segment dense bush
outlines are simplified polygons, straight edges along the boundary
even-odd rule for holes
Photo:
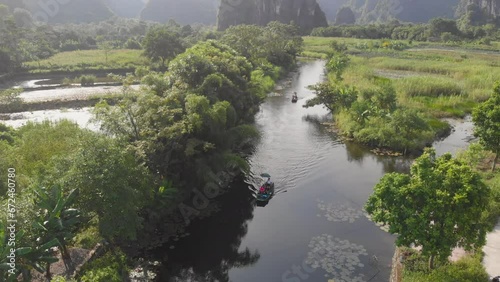
[[[127,260],[125,254],[119,250],[115,251],[109,251],[103,256],[88,264],[84,266],[83,272],[80,278],[80,281],[85,282],[117,282],[126,281],[128,277],[128,273],[129,269],[127,265]]]
[[[80,80],[81,86],[93,86],[95,82],[96,78],[94,75],[84,75],[80,77]]]
[[[22,91],[21,89],[10,89],[8,90],[0,91],[0,110],[3,112],[9,112],[16,111],[21,109],[23,104],[23,100],[19,96]]]
[[[439,266],[435,269],[431,271],[427,271],[427,259],[419,255],[418,251],[410,250],[405,251],[411,254],[406,257],[404,262],[403,281],[408,282],[426,282],[430,281],[449,282],[454,282],[458,281],[463,282],[489,282],[489,277],[481,263],[481,255],[475,255],[467,256],[453,263],[445,263]]]
[[[372,39],[390,39],[403,40],[426,41],[435,38],[444,42],[470,40],[479,40],[485,37],[489,39],[485,42],[500,38],[500,34],[493,24],[488,24],[480,26],[462,25],[458,29],[456,21],[447,19],[437,18],[431,20],[428,24],[405,24],[393,23],[373,25],[349,25],[322,27],[312,29],[311,36],[328,37],[346,37]]]

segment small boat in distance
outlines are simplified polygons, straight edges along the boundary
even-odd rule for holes
[[[292,103],[296,103],[298,100],[297,94],[295,91],[292,97]]]
[[[266,182],[262,184],[260,188],[256,197],[256,200],[262,202],[266,202],[270,200],[273,196],[275,192],[275,188],[274,184],[275,183],[270,181],[270,175],[266,173],[261,174],[261,177],[268,178]]]

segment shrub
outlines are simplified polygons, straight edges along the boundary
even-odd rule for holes
[[[129,38],[124,45],[124,48],[129,49],[134,49],[138,50],[142,49],[142,46],[140,42],[135,39],[131,38]]]
[[[61,84],[62,85],[67,86],[71,85],[73,81],[72,80],[68,78],[64,78]]]
[[[429,272],[425,270],[427,260],[415,253],[410,255],[405,262],[405,269],[403,273],[403,281],[408,282],[425,282],[429,281],[450,282],[454,282],[458,281],[465,282],[487,282],[489,277],[481,263],[481,255],[474,255],[465,257],[454,263],[446,263]]]
[[[85,86],[93,86],[95,82],[96,78],[94,75],[84,75],[80,77],[80,80],[81,86],[87,87]]]
[[[103,256],[88,264],[84,266],[84,270],[82,275],[80,281],[85,282],[118,282],[125,281],[128,276],[128,272],[129,270],[127,266],[125,254],[119,250],[115,251],[109,251]]]
[[[23,90],[19,89],[7,89],[9,90],[0,91],[0,111],[9,112],[16,111],[21,109],[23,105],[23,100],[19,96]]]

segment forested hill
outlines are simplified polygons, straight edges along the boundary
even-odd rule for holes
[[[343,6],[349,6],[355,12],[358,23],[386,22],[395,19],[407,22],[427,22],[431,19],[437,17],[442,17],[453,18],[460,0],[371,0],[339,0],[335,1],[329,0],[317,0],[330,21],[334,21],[338,10]]]
[[[216,24],[220,0],[85,0],[60,1],[64,4],[62,4],[55,0],[50,1],[28,0],[0,0],[0,4],[6,4],[13,12],[17,7],[29,10],[36,20],[45,20],[51,23],[84,22],[99,21],[107,19],[115,15],[121,17],[134,18],[139,17],[144,20],[166,22],[172,19],[182,24],[190,24],[195,23]],[[484,22],[498,19],[500,14],[500,0],[316,0],[330,22],[334,22],[338,11],[345,6],[352,8],[358,24],[389,22],[394,19],[406,22],[427,22],[431,19],[437,17],[454,18],[466,14],[469,8],[469,13],[475,22]]]
[[[16,0],[0,0],[0,4],[6,4],[13,12],[15,8],[21,8],[26,9],[31,12],[35,20],[39,21],[43,21],[51,23],[86,22],[99,21],[107,19],[115,14],[109,9],[104,0],[75,0],[64,2],[60,4],[56,1],[49,1],[27,0],[22,1]]]

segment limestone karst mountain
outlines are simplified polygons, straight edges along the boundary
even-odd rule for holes
[[[302,31],[309,31],[315,27],[326,26],[327,22],[325,15],[316,1],[317,0],[245,0],[222,0],[219,8],[217,20],[217,26],[219,30],[223,30],[232,25],[245,24],[265,25],[272,21],[278,21],[284,23],[294,23],[298,25]]]

